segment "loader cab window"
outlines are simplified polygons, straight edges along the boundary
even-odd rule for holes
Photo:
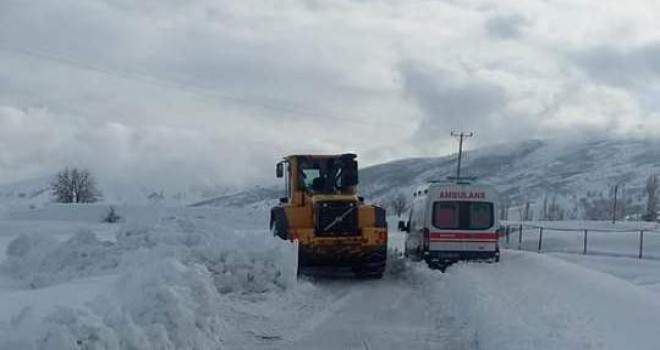
[[[300,186],[302,190],[317,193],[334,193],[339,192],[346,187],[354,185],[345,181],[353,179],[348,174],[355,174],[356,167],[354,162],[345,162],[340,159],[330,158],[319,159],[309,158],[302,158],[299,162],[299,170]]]
[[[310,168],[304,169],[305,168],[301,169],[302,177],[301,181],[304,188],[308,188],[311,189],[316,181],[317,183],[320,181],[321,177],[320,173],[320,169],[314,168]]]
[[[321,167],[319,163],[315,161],[301,161],[299,167],[299,173],[300,185],[301,189],[310,192],[319,192],[323,189],[325,181],[324,176],[321,171]]]

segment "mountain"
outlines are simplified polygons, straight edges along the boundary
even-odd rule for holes
[[[517,206],[529,202],[534,212],[539,215],[554,203],[567,218],[582,218],[599,219],[606,218],[613,187],[618,184],[622,215],[640,211],[644,201],[644,184],[649,175],[660,172],[660,141],[649,139],[604,139],[551,140],[534,140],[496,145],[464,153],[462,175],[477,176],[480,181],[494,185],[502,194],[506,206]],[[404,159],[360,169],[360,193],[370,202],[386,205],[398,193],[411,194],[416,186],[430,180],[441,180],[456,173],[456,154],[441,157]],[[208,200],[196,205],[237,206],[264,206],[275,203],[282,192],[282,187],[258,188]]]
[[[4,206],[4,207],[13,205],[30,206],[34,207],[35,206],[41,205],[50,201],[50,179],[46,178],[35,178],[7,184],[0,185],[0,206]]]
[[[548,207],[553,204],[562,210],[562,216],[577,219],[607,219],[614,186],[618,184],[621,216],[642,211],[644,199],[644,187],[647,177],[660,171],[660,142],[656,140],[626,139],[600,139],[565,142],[554,140],[531,140],[515,144],[507,144],[467,152],[463,174],[478,177],[480,181],[494,185],[501,193],[506,206],[520,206],[529,201],[533,214],[547,216]],[[397,192],[411,193],[414,187],[425,181],[443,179],[455,173],[456,155],[443,157],[401,160],[364,169],[361,173],[363,195],[380,203],[386,203]]]

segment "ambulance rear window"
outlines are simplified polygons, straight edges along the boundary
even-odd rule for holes
[[[472,202],[470,208],[470,229],[484,229],[492,227],[492,204],[488,203],[480,202]]]
[[[483,230],[491,228],[494,223],[493,208],[493,204],[489,202],[459,201],[443,201],[434,203],[432,222],[433,226],[439,229],[472,230]]]
[[[440,202],[436,204],[434,212],[434,226],[445,229],[453,229],[459,227],[459,204],[456,202]]]

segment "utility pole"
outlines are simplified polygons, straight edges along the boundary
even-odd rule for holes
[[[619,187],[618,182],[615,186],[614,191],[614,200],[613,207],[612,220],[612,224],[615,224],[616,220],[617,203],[618,187]]]
[[[460,179],[461,166],[462,156],[463,143],[464,139],[468,138],[473,136],[473,132],[451,132],[451,136],[456,137],[459,139],[459,145],[458,160],[456,176],[456,180],[459,181]]]

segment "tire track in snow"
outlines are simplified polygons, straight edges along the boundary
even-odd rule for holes
[[[325,321],[333,316],[340,309],[354,296],[351,294],[356,292],[348,286],[344,286],[343,290],[341,290],[339,295],[328,305],[319,310],[302,324],[300,328],[295,330],[295,334],[287,339],[291,343],[299,342],[303,337],[317,329]]]
[[[287,338],[286,342],[278,343],[273,349],[400,349],[404,348],[419,349],[473,349],[473,343],[460,324],[446,312],[446,303],[440,300],[445,293],[437,288],[441,285],[430,279],[437,278],[441,274],[429,274],[423,273],[416,281],[387,277],[383,280],[373,281],[348,280],[339,285],[343,295],[310,319],[301,323],[294,336]],[[315,285],[318,289],[334,292],[338,286],[336,282],[329,283],[322,281]]]

